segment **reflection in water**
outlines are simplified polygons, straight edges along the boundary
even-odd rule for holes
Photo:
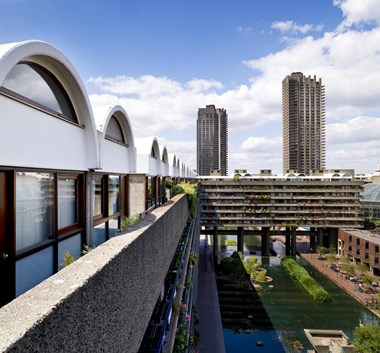
[[[275,256],[260,258],[260,246],[251,242],[249,246],[244,247],[245,257],[250,256],[251,251],[255,251],[257,256],[263,267],[267,269],[267,275],[274,279],[272,283],[261,284],[262,290],[255,294],[258,298],[255,305],[264,309],[268,319],[261,322],[260,316],[254,323],[251,330],[240,330],[235,326],[233,330],[224,326],[224,333],[226,353],[246,353],[258,350],[263,353],[270,352],[295,352],[305,353],[312,348],[304,333],[303,329],[337,329],[342,330],[352,339],[354,330],[361,320],[364,324],[379,320],[375,315],[328,279],[301,259],[297,259],[308,271],[329,293],[332,299],[331,303],[321,304],[315,303],[302,287],[293,281],[283,269],[280,264],[280,257]],[[229,246],[221,250],[220,257],[230,256],[236,247]],[[276,241],[273,246],[280,256],[284,256],[284,248],[282,244]],[[256,349],[257,342],[262,342],[264,346]],[[242,303],[241,299],[235,298],[235,304]],[[233,235],[226,239],[237,239]],[[272,327],[267,327],[269,321]]]

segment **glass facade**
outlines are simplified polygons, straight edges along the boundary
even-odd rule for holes
[[[59,179],[58,182],[58,228],[62,229],[75,224],[78,222],[77,205],[77,179]]]
[[[108,196],[109,211],[109,215],[112,215],[120,211],[119,192],[120,194],[120,180],[119,176],[109,176],[108,179],[108,192],[109,198]]]
[[[74,110],[68,97],[64,89],[54,76],[44,68],[37,64],[29,62],[21,62],[13,67],[4,80],[2,86],[12,94],[10,95],[16,94],[18,98],[26,98],[29,103],[35,103],[39,106],[44,107],[56,113],[64,118],[73,122],[77,122]]]
[[[16,175],[16,251],[24,250],[40,244],[53,238],[54,230],[54,175],[51,173],[32,173],[18,172]]]
[[[93,190],[93,215],[101,215],[103,212],[103,202],[102,198],[103,194],[103,183],[101,178],[94,178],[92,182]]]

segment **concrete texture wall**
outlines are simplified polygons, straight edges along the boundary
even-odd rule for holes
[[[145,181],[146,175],[144,174],[129,174],[129,212],[131,217],[137,214],[143,213],[145,210],[145,201],[146,189]]]
[[[188,211],[186,195],[178,195],[134,225],[128,233],[111,239],[40,284],[0,309],[0,352],[55,352],[96,352],[119,353],[137,352],[157,299],[160,293],[162,285],[187,219]]]

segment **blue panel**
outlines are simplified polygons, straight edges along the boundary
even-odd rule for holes
[[[102,224],[97,226],[93,228],[93,246],[96,247],[106,241],[106,224],[104,223]]]
[[[52,275],[54,266],[53,265],[53,249],[54,248],[50,247],[45,249],[24,258],[16,262],[16,297],[22,294],[33,287]]]
[[[64,240],[58,243],[58,270],[62,268],[63,267],[59,265],[63,262],[64,257],[63,256],[66,251],[69,251],[72,256],[76,259],[78,259],[81,255],[82,246],[81,241],[81,234],[78,234],[74,236]]]

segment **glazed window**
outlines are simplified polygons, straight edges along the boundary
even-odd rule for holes
[[[98,216],[103,214],[103,185],[102,178],[94,178],[92,182],[93,194],[93,216]]]
[[[28,104],[37,108],[58,116],[75,123],[78,123],[73,107],[66,92],[63,87],[53,74],[41,66],[37,64],[29,62],[21,62],[12,68],[2,83],[1,92],[24,103]]]
[[[151,153],[151,157],[155,159],[157,158],[156,155],[155,151],[153,146],[152,145]]]
[[[120,227],[120,218],[115,218],[117,219],[112,219],[108,222],[109,232],[109,236],[110,238],[116,236]]]
[[[54,174],[50,173],[40,173],[18,172],[16,175],[16,251],[21,251],[43,243],[53,238],[54,230]]]
[[[58,182],[58,229],[62,229],[74,225],[78,223],[77,197],[77,181],[74,177],[73,179],[66,178],[64,179],[59,179]]]
[[[126,142],[121,126],[119,122],[115,116],[112,116],[109,121],[107,128],[105,137],[110,140],[118,143],[125,144],[126,144]]]
[[[109,215],[112,215],[120,211],[120,204],[119,200],[120,188],[120,180],[119,176],[109,176],[108,181],[108,192],[109,198],[108,202],[109,208]]]

